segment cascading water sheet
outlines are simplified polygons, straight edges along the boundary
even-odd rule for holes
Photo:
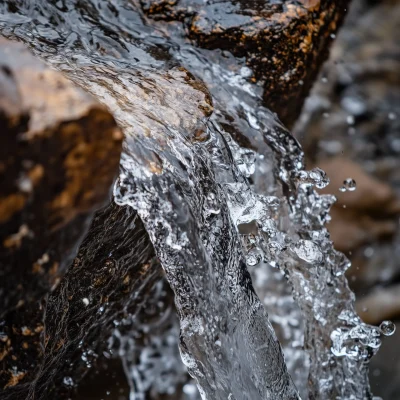
[[[180,349],[182,360],[196,381],[203,399],[253,400],[260,399],[296,399],[300,397],[287,369],[281,348],[264,308],[253,288],[262,298],[283,340],[290,371],[302,394],[313,399],[371,399],[367,362],[380,346],[380,333],[378,329],[362,323],[354,310],[354,297],[348,287],[344,273],[349,263],[343,255],[335,251],[326,228],[333,196],[321,196],[314,190],[329,184],[321,170],[305,171],[301,148],[270,111],[262,107],[259,87],[248,82],[252,72],[238,60],[191,46],[178,37],[166,38],[163,33],[143,23],[141,13],[129,2],[112,0],[27,2],[10,0],[0,5],[0,32],[8,37],[22,40],[30,45],[33,51],[106,104],[114,114],[125,134],[120,176],[114,191],[115,202],[135,208],[145,224],[174,294],[180,322]],[[211,97],[205,86],[184,68],[195,72],[210,87]],[[280,268],[288,283],[283,282],[275,268]],[[301,348],[304,327],[304,352]]]

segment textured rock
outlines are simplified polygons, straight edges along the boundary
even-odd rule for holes
[[[133,212],[113,204],[98,213],[79,252],[78,256],[59,284],[48,296],[40,301],[27,302],[18,309],[5,315],[2,330],[3,344],[2,348],[4,371],[1,378],[1,385],[7,389],[0,395],[0,399],[49,399],[67,397],[88,369],[88,363],[93,364],[105,348],[104,342],[113,327],[113,321],[121,318],[122,310],[137,311],[142,293],[147,296],[153,280],[158,278],[160,270],[155,264],[148,262],[154,255],[143,227]],[[237,57],[246,56],[248,64],[256,73],[255,80],[267,79],[278,87],[269,87],[270,94],[264,98],[274,100],[278,105],[281,117],[290,111],[291,116],[288,121],[299,111],[303,97],[320,61],[315,61],[316,51],[325,53],[325,45],[317,45],[319,35],[324,44],[330,41],[330,33],[336,29],[336,17],[340,19],[343,10],[335,14],[323,13],[324,8],[316,2],[303,2],[302,7],[295,2],[285,2],[294,7],[272,7],[273,14],[279,19],[274,21],[273,35],[265,26],[261,28],[258,39],[253,41],[251,34],[239,24],[246,37],[245,46],[239,49],[237,35],[228,29],[220,39],[227,47],[219,47],[218,40],[212,42],[211,38],[220,33],[217,28],[210,34],[190,29],[188,36],[203,47],[230,51]],[[210,101],[202,86],[183,70],[170,68],[170,72],[160,81],[162,74],[146,72],[135,75],[133,80],[126,80],[127,74],[94,68],[87,68],[87,74],[97,74],[98,82],[112,82],[111,90],[118,90],[118,84],[123,89],[119,93],[130,93],[126,98],[121,95],[127,113],[135,112],[135,130],[158,126],[152,114],[158,115],[163,122],[165,118],[174,126],[183,127],[201,138],[204,132],[196,125],[211,113]],[[124,57],[126,48],[118,47],[118,40],[103,46],[106,41],[95,28],[86,44],[96,51],[112,54],[120,52]],[[43,43],[53,50],[58,47],[47,37],[47,30],[33,20],[37,35],[43,34],[44,40],[33,38],[30,29],[28,41],[38,52]],[[299,73],[295,78],[285,68],[289,58],[288,53],[297,54],[294,61]],[[274,48],[276,69],[269,69],[268,55],[264,61],[260,61],[261,53]],[[195,89],[184,107],[180,107],[188,92],[186,85],[176,90],[183,80]],[[150,50],[156,54],[157,61],[164,60],[165,52],[154,46]],[[151,96],[147,86],[158,88],[161,81],[164,85],[157,95]],[[89,3],[87,11],[95,21],[96,11]],[[199,118],[196,102],[199,98],[203,108]],[[314,26],[312,21],[322,26],[309,36]],[[288,104],[289,98],[298,103],[295,109]],[[160,168],[157,163],[149,162],[150,168]],[[154,25],[161,28],[161,22],[152,21]],[[331,8],[340,2],[328,2]],[[301,51],[301,43],[310,45]],[[236,42],[231,43],[228,35],[232,35]],[[86,24],[88,19],[85,12],[79,9],[84,15]],[[281,11],[285,16],[281,21],[279,15]],[[264,67],[269,71],[270,76],[263,72]],[[260,50],[256,47],[258,42],[262,43]],[[287,64],[291,72],[293,64]],[[304,78],[303,85],[297,81]],[[137,98],[147,99],[141,103]],[[152,63],[156,64],[154,59],[149,57]],[[304,25],[296,25],[301,20]],[[189,109],[190,113],[180,112]],[[256,50],[258,55],[251,56]],[[129,92],[124,85],[129,85]],[[227,126],[232,127],[232,120]]]
[[[73,263],[55,290],[40,301],[27,304],[10,313],[2,320],[0,342],[0,353],[2,360],[2,370],[0,377],[0,399],[49,399],[69,397],[71,392],[107,347],[106,341],[113,327],[113,320],[119,320],[130,309],[137,311],[156,279],[160,278],[161,269],[154,261],[150,262],[154,255],[149,239],[140,220],[132,209],[111,204],[97,213]]]
[[[110,113],[82,91],[76,88],[60,74],[46,67],[36,59],[21,45],[0,39],[0,128],[1,132],[0,161],[0,315],[15,307],[21,307],[24,303],[36,300],[56,285],[74,254],[74,250],[84,234],[93,212],[107,200],[110,188],[118,169],[122,140],[122,135]]]
[[[76,88],[59,73],[47,68],[19,44],[0,39],[0,181],[0,359],[2,367],[0,373],[0,399],[43,398],[50,385],[60,385],[59,371],[66,369],[65,358],[74,356],[68,349],[78,347],[76,340],[81,340],[93,331],[76,329],[77,325],[83,327],[94,319],[102,320],[89,306],[84,313],[81,295],[86,290],[93,304],[115,302],[131,289],[141,292],[136,286],[142,282],[137,276],[131,280],[128,271],[115,268],[111,256],[115,243],[107,235],[116,223],[115,215],[121,215],[114,230],[129,229],[121,223],[126,213],[123,209],[109,207],[97,218],[91,232],[94,242],[86,257],[96,258],[88,268],[86,259],[77,258],[64,280],[64,274],[71,261],[95,211],[109,199],[110,188],[118,170],[123,135],[109,112],[81,90]],[[140,235],[133,246],[127,248],[125,252],[148,248],[150,241],[140,228],[134,233]],[[117,236],[120,244],[132,237],[121,233]],[[103,238],[109,247],[106,256],[101,252]],[[137,257],[148,260],[151,254],[138,251]],[[143,280],[152,276],[139,269],[138,274],[143,273]],[[131,214],[129,222],[132,226],[137,216]],[[95,338],[91,341],[93,346],[97,343]],[[105,310],[103,319],[110,313]],[[45,395],[54,399],[54,394]],[[112,281],[112,291],[108,286]]]
[[[186,35],[201,47],[228,51],[237,57],[244,57],[248,66],[254,71],[253,81],[259,81],[264,87],[264,101],[266,106],[277,113],[280,119],[288,126],[292,125],[299,115],[303,101],[316,77],[319,67],[328,55],[329,45],[345,14],[348,0],[332,0],[326,1],[314,0],[242,1],[209,1],[205,3],[192,0],[142,0],[141,4],[146,14],[157,20],[180,21],[184,23]]]

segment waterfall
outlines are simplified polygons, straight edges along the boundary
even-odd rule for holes
[[[317,194],[329,181],[322,170],[306,171],[300,145],[281,124],[276,115],[262,106],[261,88],[250,80],[252,72],[242,61],[218,51],[199,49],[184,41],[178,34],[155,29],[145,19],[136,5],[126,0],[6,1],[0,4],[0,33],[28,44],[35,53],[104,103],[112,112],[124,131],[125,139],[119,178],[113,191],[116,204],[130,206],[137,210],[146,227],[174,294],[180,327],[179,348],[182,361],[197,384],[202,398],[212,400],[300,399],[300,395],[314,399],[372,399],[368,381],[368,360],[380,348],[380,329],[362,323],[354,309],[354,298],[344,274],[350,262],[333,248],[326,226],[335,196]]]

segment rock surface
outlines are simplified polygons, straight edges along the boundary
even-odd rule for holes
[[[97,214],[76,259],[53,291],[39,302],[29,302],[5,316],[3,326],[5,372],[2,377],[2,386],[7,386],[2,399],[26,398],[47,399],[68,397],[88,369],[105,350],[105,341],[113,328],[113,321],[119,321],[126,310],[137,311],[142,293],[146,294],[161,271],[154,263],[148,263],[154,256],[148,237],[136,215],[124,208],[112,204]],[[268,2],[268,8],[261,10],[255,4],[250,21],[258,32],[254,37],[249,24],[243,24],[241,18],[247,15],[235,6],[236,11],[223,21],[237,24],[233,27],[226,26],[221,33],[212,21],[207,22],[213,29],[209,33],[196,18],[186,36],[205,48],[231,52],[237,57],[245,57],[248,65],[255,71],[254,81],[266,82],[264,99],[288,124],[295,118],[320,63],[326,53],[326,46],[344,12],[345,1],[330,1],[323,5],[319,1],[286,2]],[[135,118],[142,121],[134,129],[146,129],[155,124],[153,114],[160,116],[178,127],[182,126],[201,140],[204,134],[197,123],[210,114],[211,108],[208,92],[184,70],[170,68],[170,72],[161,79],[161,74],[143,74],[148,79],[122,80],[121,93],[125,93],[125,83],[130,83],[129,99],[124,98],[127,112],[135,111]],[[95,30],[88,44],[106,53],[124,53],[125,49],[115,41],[112,48],[100,45],[105,39]],[[189,104],[193,109],[190,119],[179,107],[187,90],[175,91],[182,80],[192,86]],[[98,74],[99,80],[109,78],[115,86],[111,89],[118,90],[117,71],[88,68],[88,74]],[[162,50],[153,46],[149,51],[151,62],[168,59]],[[170,25],[176,28],[187,19],[167,13],[166,17],[178,20]],[[161,88],[159,96],[149,96],[146,86]],[[205,107],[200,118],[196,103],[199,98]],[[215,18],[211,4],[205,8],[209,18]],[[164,30],[162,21],[152,21],[151,25]],[[160,168],[156,160],[149,162],[149,168]],[[135,96],[150,100],[146,102],[136,102]],[[272,28],[262,24],[264,18],[272,24]],[[219,13],[225,13],[225,4],[219,7]],[[92,10],[80,10],[85,17]],[[233,123],[230,119],[226,126],[232,129]],[[269,54],[263,60],[262,54],[271,50]],[[170,104],[177,104],[172,114]],[[149,9],[148,15],[156,15]],[[288,61],[293,56],[293,64]]]
[[[327,1],[313,0],[243,1],[209,1],[205,3],[194,0],[141,0],[142,8],[147,15],[157,20],[178,21],[183,22],[186,36],[200,47],[214,50],[219,49],[224,52],[231,52],[234,56],[245,59],[248,67],[254,71],[253,82],[259,81],[264,88],[264,100],[266,107],[276,112],[285,125],[290,127],[300,114],[302,104],[316,78],[320,65],[327,58],[329,46],[346,12],[349,0],[331,0]]]
[[[90,290],[92,295],[103,290],[108,282],[104,272],[103,281],[97,277],[105,267],[111,270],[110,261],[104,261],[103,269],[99,268],[100,262],[82,270],[80,259],[76,259],[67,275],[74,278],[63,278],[96,209],[108,202],[111,186],[118,170],[122,141],[122,134],[110,113],[84,92],[73,85],[59,73],[49,69],[29,53],[22,45],[0,39],[0,129],[2,133],[0,151],[0,357],[2,368],[0,374],[0,398],[42,398],[50,383],[56,383],[57,371],[53,363],[62,354],[72,355],[67,350],[75,343],[76,325],[70,322],[73,318],[83,326],[91,319],[82,310],[82,299],[78,297],[79,289]],[[123,292],[132,285],[139,284],[140,280],[129,280],[129,274],[123,273],[123,283],[117,269],[110,278],[121,283],[112,287],[115,293]],[[116,212],[106,219],[106,225],[97,236],[92,232],[97,247],[101,248],[101,238],[114,222]],[[107,303],[106,299],[99,296],[91,300]],[[95,290],[91,290],[89,279],[94,279]],[[65,364],[58,362],[58,368],[65,368]],[[73,286],[74,296],[69,292]],[[118,223],[118,229],[124,226]],[[89,330],[80,333],[89,334]],[[43,384],[43,375],[47,383]],[[47,398],[55,398],[49,394]]]
[[[161,268],[154,262],[148,262],[155,256],[148,237],[140,220],[132,209],[111,204],[97,213],[74,261],[55,290],[40,301],[27,304],[5,316],[2,322],[0,349],[3,370],[0,375],[0,387],[4,389],[0,394],[0,399],[40,399],[69,398],[72,391],[107,347],[106,340],[110,335],[114,320],[119,320],[131,309],[137,312],[154,282],[160,278]]]
[[[74,254],[76,246],[84,235],[93,212],[107,200],[111,185],[117,173],[122,141],[122,134],[109,112],[81,90],[76,88],[60,74],[46,67],[19,44],[0,39],[0,128],[2,133],[0,151],[0,292],[1,316],[7,311],[38,299],[56,285]]]

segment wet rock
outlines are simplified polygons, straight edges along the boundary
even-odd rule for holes
[[[7,316],[5,325],[10,333],[10,350],[5,361],[7,366],[5,384],[9,385],[6,392],[9,398],[24,398],[28,390],[38,398],[67,396],[97,357],[101,357],[103,341],[108,337],[114,320],[118,323],[120,317],[117,310],[126,309],[131,298],[143,292],[147,293],[147,283],[137,288],[130,286],[118,300],[112,300],[113,291],[118,289],[121,277],[130,269],[133,283],[152,276],[153,266],[146,261],[154,255],[148,245],[148,239],[142,228],[130,216],[125,222],[123,211],[114,205],[98,215],[99,220],[95,220],[75,262],[47,301],[35,305],[39,317],[30,319],[29,323],[24,320],[18,321],[18,329],[13,329],[12,323],[23,315]],[[128,71],[124,62],[123,69],[100,68],[96,65],[87,67],[87,75],[91,76],[92,82],[84,82],[84,75],[79,84],[94,90],[90,84],[102,82],[106,89],[97,93],[107,99],[108,89],[124,94],[125,112],[134,114],[135,118],[126,120],[135,122],[132,138],[139,129],[155,134],[149,127],[160,129],[155,133],[161,136],[167,133],[161,121],[168,120],[172,127],[187,129],[192,138],[201,139],[206,136],[199,127],[210,114],[211,106],[196,90],[183,107],[183,99],[188,92],[181,81],[189,81],[194,89],[198,89],[196,82],[183,70],[175,69],[171,73],[140,71],[135,67]],[[131,57],[142,54],[125,45],[129,41],[118,43],[118,34],[110,47],[108,35],[102,36],[95,26],[92,35],[88,32],[87,46],[110,56],[120,52]],[[21,339],[26,332],[34,332],[35,341],[31,349],[45,349],[44,354],[38,350],[32,358],[19,364],[12,358],[26,345]],[[101,311],[103,300],[110,308],[110,313],[103,319],[95,316],[93,311]],[[84,13],[85,23],[97,17],[94,4],[89,4],[90,18]],[[148,163],[152,172],[161,172],[161,166],[155,160]],[[23,38],[34,46],[41,46],[40,40],[32,40],[31,29],[27,38]],[[115,257],[111,255],[116,247],[121,251]],[[44,31],[40,25],[35,33],[39,35]],[[97,275],[99,282],[91,280],[101,266]],[[202,108],[201,118],[198,115],[198,103]],[[152,39],[156,42],[167,44],[159,38]],[[130,237],[138,228],[139,236]],[[141,51],[145,48],[147,53],[146,44],[141,43]],[[163,88],[154,95],[154,88]],[[163,54],[157,61],[166,59]],[[137,304],[133,302],[132,307],[133,312]],[[137,97],[146,100],[137,102]],[[113,58],[114,66],[119,64]],[[102,290],[96,290],[98,283]],[[162,52],[158,48],[157,57]],[[123,233],[115,233],[119,228]],[[98,255],[92,258],[93,251]],[[125,236],[131,240],[124,241]],[[137,247],[133,246],[141,240]],[[307,7],[312,5],[307,1]],[[16,27],[17,32],[23,32]]]
[[[359,314],[365,322],[372,324],[379,325],[384,320],[400,319],[400,285],[396,284],[391,286],[378,288],[373,290],[366,296],[357,301],[356,306]]]
[[[75,259],[57,287],[47,296],[40,301],[28,303],[9,313],[2,319],[0,327],[0,353],[2,365],[0,376],[1,400],[68,398],[90,368],[96,364],[97,359],[107,357],[108,346],[106,342],[114,327],[114,321],[120,321],[126,312],[138,311],[154,282],[160,279],[161,269],[154,259],[154,252],[146,232],[136,213],[130,208],[112,204],[97,213]]]
[[[300,112],[303,101],[316,77],[320,65],[327,57],[330,42],[332,41],[346,11],[348,0],[322,1],[318,0],[249,2],[245,1],[230,2],[209,1],[205,3],[191,0],[142,0],[141,4],[146,14],[157,20],[180,21],[184,24],[186,36],[201,47],[209,49],[219,49],[223,52],[231,52],[235,57],[245,58],[247,66],[254,71],[253,82],[259,81],[264,87],[264,101],[266,106],[277,113],[280,119],[288,126],[295,122]]]
[[[0,342],[0,351],[3,369],[0,376],[1,399],[49,399],[69,397],[89,369],[97,360],[109,357],[107,341],[112,331],[125,315],[135,314],[144,301],[155,281],[160,280],[162,268],[154,262],[154,252],[140,219],[130,207],[120,207],[113,203],[97,213],[76,257],[66,272],[46,296],[31,296],[16,309],[3,313],[0,328],[0,333],[4,341]],[[127,112],[131,113],[135,108],[139,123],[134,125],[136,134],[142,128],[148,133],[152,127],[154,135],[163,147],[163,136],[166,132],[163,123],[167,122],[178,129],[185,129],[191,141],[202,140],[202,131],[205,119],[212,113],[212,106],[208,90],[184,68],[174,67],[165,72],[142,74],[137,77],[138,85],[132,85],[130,93],[133,105]],[[151,172],[162,170],[158,157],[150,155],[143,160]],[[154,87],[161,88],[157,96],[149,96]],[[187,106],[182,108],[182,96],[186,96]],[[138,98],[146,100],[137,108]],[[163,122],[153,117],[159,113]],[[44,294],[50,288],[43,288],[40,294]],[[63,259],[64,265],[68,267],[68,259]],[[23,230],[16,240],[26,232]],[[105,78],[103,73],[98,80]],[[136,139],[132,133],[131,140]]]
[[[1,314],[15,307],[21,307],[24,303],[38,299],[59,281],[87,227],[93,212],[107,200],[110,188],[117,171],[121,149],[122,135],[113,118],[104,108],[58,73],[46,67],[20,45],[0,38],[0,123],[2,134],[0,150],[0,294]]]

